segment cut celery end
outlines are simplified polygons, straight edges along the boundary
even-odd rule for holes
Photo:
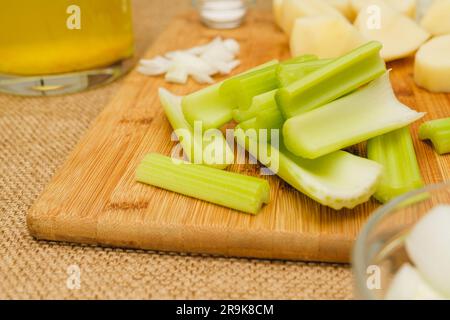
[[[286,149],[281,141],[279,149],[273,147],[267,143],[269,163],[262,162],[270,168],[274,173],[293,187],[321,204],[332,208],[338,210],[345,208],[353,208],[360,204],[367,202],[374,193],[376,189],[381,175],[382,167],[377,163],[373,161],[355,156],[341,150],[315,160],[310,160],[295,156]],[[247,149],[247,151],[256,150],[248,147],[256,141],[251,141],[251,135],[246,135],[245,131],[239,128],[235,132],[235,136],[238,144]],[[261,161],[259,154],[251,153],[254,157]]]
[[[363,46],[339,58],[335,59],[323,67],[311,73],[291,84],[277,91],[276,98],[279,107],[286,119],[308,112],[347,94],[368,83],[381,75],[387,70],[384,62],[380,57],[379,52],[382,46],[377,42],[369,42]]]
[[[389,72],[385,74],[365,87],[355,92],[312,111],[287,120],[283,128],[283,134],[287,148],[295,155],[310,159],[314,159],[341,149],[363,142],[372,138],[406,126],[419,119],[424,115],[409,108],[398,101],[394,93],[389,80]]]
[[[185,96],[182,100],[182,108],[184,116],[190,125],[193,126],[196,121],[201,121],[204,129],[217,128],[221,127],[233,119],[233,111],[237,106],[234,99],[229,95],[221,95],[220,90],[223,82],[205,88]],[[278,64],[278,60],[273,60],[249,70],[235,77],[241,77],[256,70]],[[230,80],[234,78],[233,76]]]
[[[276,70],[277,64],[272,66],[266,67],[257,71],[251,72],[243,76],[230,79],[225,81],[221,88],[222,95],[232,97],[235,103],[240,109],[248,109],[251,105],[253,97],[274,90],[278,88],[278,82],[276,76]]]
[[[251,106],[254,97],[278,88],[278,81],[276,75],[276,71],[279,64],[278,61],[274,60],[244,73],[224,81],[220,87],[220,91],[223,96],[232,97],[235,105],[241,109],[247,109]],[[317,59],[317,57],[312,55],[303,55],[281,63],[284,64],[297,63]]]
[[[219,128],[232,120],[233,110],[235,107],[233,100],[226,96],[220,95],[219,90],[221,83],[218,83],[183,97],[182,102],[182,109],[188,123],[193,127],[195,121],[201,121],[204,129]]]
[[[383,166],[383,173],[380,183],[374,196],[380,202],[385,203],[396,197],[413,190],[423,187],[424,183],[422,178],[409,128],[410,127],[406,127],[381,136],[376,137],[368,141],[367,150],[369,159],[375,161]]]
[[[254,97],[251,105],[249,109],[245,110],[239,109],[235,109],[233,112],[233,119],[239,123],[250,119],[255,117],[262,111],[271,108],[276,107],[275,94],[277,90],[273,90]]]
[[[277,69],[277,77],[280,87],[285,87],[295,82],[309,74],[319,69],[332,61],[332,59],[323,59],[321,60],[317,60],[309,61],[301,63],[284,64],[280,64]]]
[[[171,125],[178,137],[181,145],[187,158],[192,162],[204,164],[220,169],[224,169],[234,162],[234,155],[222,133],[216,130],[210,134],[205,134],[210,131],[200,132],[195,135],[193,127],[185,120],[181,107],[181,102],[182,98],[174,95],[165,89],[160,88],[159,93],[160,100],[166,115]]]
[[[136,175],[137,181],[195,198],[247,213],[256,214],[260,211],[264,203],[268,203],[270,198],[270,188],[268,182],[262,179],[216,169],[172,159],[162,155],[153,153],[146,156],[137,168]]]
[[[422,140],[431,140],[432,143],[439,155],[450,153],[450,118],[443,118],[445,119],[440,119],[429,121],[421,125],[419,129],[419,138]]]

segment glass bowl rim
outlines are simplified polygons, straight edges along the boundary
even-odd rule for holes
[[[365,243],[374,227],[384,218],[396,211],[394,209],[401,203],[411,198],[423,193],[437,190],[450,189],[450,182],[442,182],[444,183],[431,184],[419,189],[410,192],[400,196],[383,205],[376,210],[374,212],[369,218],[358,235],[353,249],[351,263],[352,261],[352,270],[356,292],[362,295],[361,299],[376,300],[375,296],[372,292],[365,284],[367,279],[365,259],[364,255],[365,249]]]

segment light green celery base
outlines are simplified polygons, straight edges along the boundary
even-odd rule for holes
[[[429,121],[421,125],[419,129],[419,138],[422,140],[431,140],[432,143],[438,154],[442,155],[450,152],[450,118],[443,118],[445,119],[440,119]]]
[[[234,162],[234,155],[222,133],[216,130],[214,135],[209,136],[202,134],[205,132],[198,132],[196,136],[192,127],[186,120],[181,109],[181,97],[176,96],[164,89],[160,88],[159,93],[160,100],[166,115],[172,127],[178,136],[181,145],[188,159],[193,162],[200,158],[202,159],[201,163],[207,165],[220,169],[224,169]],[[217,158],[220,161],[216,161],[215,152],[219,152]]]
[[[374,193],[378,184],[382,169],[380,165],[375,162],[346,153],[348,152],[339,151],[315,160],[309,160],[294,156],[282,145],[279,150],[267,144],[269,157],[273,160],[268,167],[282,179],[299,191],[310,197],[323,205],[328,206],[336,210],[344,208],[353,208],[369,200]],[[245,148],[249,151],[250,137],[246,136],[245,132],[236,128],[235,134],[238,144]],[[259,159],[258,154],[252,154],[254,157]]]
[[[382,46],[377,42],[370,42],[365,45],[341,57],[334,60],[323,67],[313,72],[293,83],[280,89],[276,95],[276,99],[281,111],[286,119],[308,112],[338,98],[343,96],[351,92],[377,78],[387,70],[384,61],[380,58],[379,53]]]
[[[332,102],[308,113],[297,116],[286,121],[283,128],[283,135],[287,148],[295,155],[310,159],[314,159],[359,143],[408,125],[422,117],[424,113],[419,113],[400,103],[395,96],[389,80],[389,74],[387,71],[384,75],[363,88],[338,100]]]
[[[174,163],[174,159],[153,153],[146,156],[138,167],[136,173],[136,177],[137,181],[148,184],[185,195],[247,213],[256,214],[260,211],[264,203],[268,203],[270,198],[270,187],[267,181],[262,179],[215,169],[204,166],[192,164],[185,162]]]
[[[367,150],[369,159],[377,162],[383,166],[383,171],[382,178],[375,194],[375,198],[380,202],[385,203],[396,197],[413,190],[423,187],[424,183],[420,171],[415,152],[413,143],[409,129],[409,127],[406,127],[375,138],[368,141]]]
[[[204,129],[219,128],[232,120],[233,110],[235,107],[233,100],[226,96],[222,96],[219,91],[221,83],[218,83],[183,97],[182,102],[182,108],[184,116],[190,125],[193,126],[195,121],[201,121]]]

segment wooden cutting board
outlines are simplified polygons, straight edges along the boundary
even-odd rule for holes
[[[197,90],[200,86],[192,82],[185,86],[166,84],[161,78],[147,77],[133,71],[122,82],[120,90],[97,119],[29,212],[27,221],[30,233],[37,238],[42,239],[134,248],[264,258],[342,262],[348,262],[352,245],[362,225],[378,205],[374,200],[351,210],[335,211],[320,205],[297,191],[276,177],[268,177],[271,187],[271,203],[256,217],[138,183],[134,179],[135,168],[146,153],[157,152],[168,155],[175,144],[170,141],[171,128],[158,101],[157,88],[163,86],[181,95]],[[175,19],[145,56],[151,57],[174,49],[187,48],[207,42],[217,35],[236,38],[242,45],[241,59],[242,65],[236,73],[275,58],[285,59],[289,56],[287,37],[274,26],[271,14],[267,12],[252,13],[244,26],[236,30],[217,31],[204,28],[193,13]],[[412,77],[412,59],[392,63],[392,79],[399,99],[416,110],[428,112],[425,120],[450,116],[450,95],[429,93],[415,86]],[[429,184],[449,179],[450,157],[438,157],[429,144],[418,141],[415,134],[415,145],[424,179]],[[234,165],[230,170],[256,176],[258,169],[250,165]],[[363,147],[354,147],[354,152],[364,154]],[[418,123],[413,128],[416,134]]]

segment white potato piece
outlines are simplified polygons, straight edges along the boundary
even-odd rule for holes
[[[355,22],[355,25],[365,38],[379,41],[384,45],[381,51],[381,55],[386,61],[390,61],[406,57],[411,55],[430,37],[429,33],[424,30],[414,21],[389,6],[382,0],[370,0],[370,3],[361,10]]]
[[[285,0],[273,0],[273,12],[275,21],[278,26],[281,27],[282,13],[282,9],[283,1]]]
[[[417,0],[384,0],[385,3],[394,9],[407,16],[414,19],[416,18],[417,4]],[[357,15],[361,10],[364,7],[368,4],[370,4],[372,0],[350,0],[350,5],[353,10]]]
[[[356,14],[353,9],[351,5],[350,0],[325,0],[328,4],[332,6],[336,9],[341,12],[341,14],[345,16],[349,21],[354,21]]]
[[[416,84],[432,92],[450,92],[450,33],[449,35],[436,37],[432,39],[420,48],[416,55],[414,76]]]
[[[290,45],[292,56],[299,56],[305,54],[312,54],[316,55],[320,58],[333,58],[338,57],[358,47],[366,42],[364,38],[354,26],[346,20],[333,16],[313,16],[297,19],[291,36]]]
[[[386,300],[441,300],[444,298],[432,288],[421,275],[418,270],[409,264],[404,264],[394,277],[385,297]]]
[[[410,258],[424,278],[434,289],[441,293],[446,297],[450,297],[450,226],[450,205],[441,205],[435,207],[416,224],[409,235],[406,240],[406,249]]]
[[[344,20],[346,19],[340,12],[322,0],[283,0],[281,12],[281,26],[283,30],[286,34],[290,36],[293,29],[294,25],[296,19],[309,16],[322,15],[330,15],[334,16],[339,17]]]
[[[433,35],[439,35],[450,34],[450,0],[435,0],[432,4],[421,21],[422,28],[424,28]]]

